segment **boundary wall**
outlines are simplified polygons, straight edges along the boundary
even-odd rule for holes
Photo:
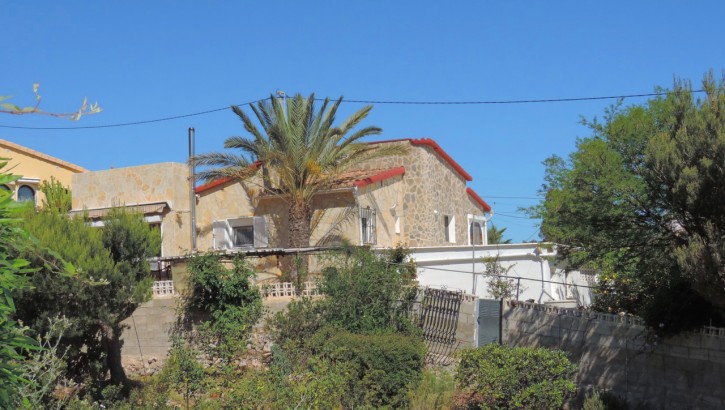
[[[650,342],[647,337],[647,331],[641,319],[635,317],[613,315],[506,300],[503,305],[502,318],[502,343],[515,346],[559,348],[569,353],[570,359],[578,365],[576,381],[580,388],[581,395],[596,388],[610,391],[627,399],[632,407],[690,409],[725,408],[725,329],[707,327],[696,333],[689,333],[665,340]]]

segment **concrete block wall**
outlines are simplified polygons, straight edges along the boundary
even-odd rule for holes
[[[162,360],[166,355],[171,346],[171,341],[169,332],[175,321],[176,315],[177,297],[151,299],[142,305],[128,318],[122,323],[126,326],[122,335],[122,357],[148,360],[153,357]]]
[[[725,332],[690,333],[655,343],[646,343],[646,329],[641,319],[593,313],[571,309],[552,308],[548,306],[510,301],[505,301],[502,316],[502,342],[507,345],[558,348],[566,351],[578,366],[576,381],[583,391],[595,388],[609,390],[628,399],[634,406],[645,405],[655,408],[703,408],[725,408]]]

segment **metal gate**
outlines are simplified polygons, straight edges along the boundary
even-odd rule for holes
[[[476,347],[480,347],[492,343],[501,343],[501,322],[502,300],[486,299],[478,299],[476,308],[477,314],[476,343]]]
[[[462,292],[425,288],[419,310],[418,325],[422,329],[424,339],[428,348],[426,360],[429,363],[449,365],[452,352],[457,348],[459,343],[456,338],[460,307],[462,299]]]

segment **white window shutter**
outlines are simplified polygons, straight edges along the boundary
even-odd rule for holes
[[[253,218],[254,232],[254,248],[268,248],[268,236],[266,220],[264,216],[256,216]]]
[[[217,250],[231,249],[231,241],[230,228],[226,220],[222,220],[220,221],[213,221],[214,250]]]

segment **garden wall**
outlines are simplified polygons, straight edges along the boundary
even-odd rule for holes
[[[502,342],[506,345],[559,348],[569,353],[572,361],[578,364],[577,384],[581,386],[583,391],[590,391],[594,388],[605,389],[626,398],[634,405],[648,405],[655,408],[725,408],[725,329],[705,327],[700,333],[690,333],[662,341],[649,343],[645,340],[646,329],[641,320],[634,317],[594,313],[573,309],[562,309],[539,304],[505,301],[502,314]]]

